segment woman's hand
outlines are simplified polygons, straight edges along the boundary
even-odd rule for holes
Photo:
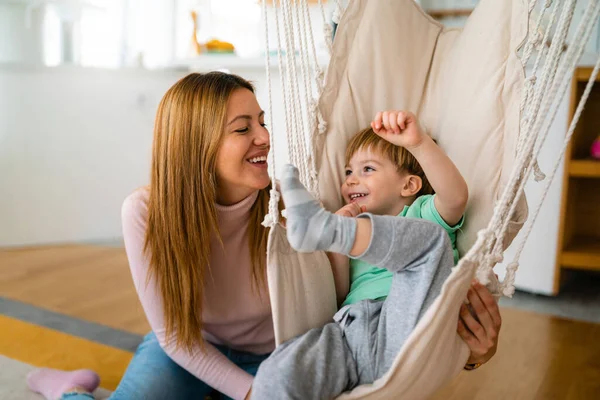
[[[460,311],[458,325],[458,333],[468,346],[471,352],[467,364],[483,364],[493,357],[497,350],[499,332],[501,328],[501,318],[499,308],[497,303],[487,288],[478,282],[474,282],[469,290],[467,295],[470,305],[462,304]]]

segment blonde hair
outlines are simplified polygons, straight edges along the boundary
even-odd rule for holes
[[[155,121],[145,250],[150,256],[149,276],[155,277],[159,285],[163,304],[167,340],[175,340],[176,345],[191,350],[195,343],[204,344],[201,338],[204,286],[209,266],[211,237],[216,234],[221,241],[215,204],[216,200],[216,160],[226,122],[227,104],[232,93],[238,89],[247,89],[254,93],[253,85],[239,76],[217,72],[203,74],[193,73],[181,79],[170,88],[160,102]],[[266,252],[268,230],[261,225],[268,208],[269,187],[259,191],[258,199],[251,208],[248,235],[252,267],[253,288],[259,291],[265,288]]]
[[[422,168],[414,156],[407,150],[403,147],[395,145],[377,135],[370,127],[361,131],[353,137],[347,147],[345,157],[345,162],[347,165],[357,151],[365,149],[376,151],[383,156],[387,158],[396,165],[398,173],[406,173],[417,176],[422,180],[422,189],[415,195],[418,196],[435,193]]]

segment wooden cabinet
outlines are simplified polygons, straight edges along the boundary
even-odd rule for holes
[[[565,166],[564,170],[558,246],[554,287],[555,294],[560,290],[561,283],[567,275],[567,271],[571,269],[600,271],[600,160],[591,159],[590,150],[593,142],[600,134],[600,87],[598,79],[590,95],[588,102],[565,155]],[[580,67],[576,71],[573,79],[569,115],[571,119],[592,72],[592,68]]]

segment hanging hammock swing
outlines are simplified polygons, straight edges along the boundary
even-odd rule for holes
[[[408,338],[390,370],[373,384],[360,386],[338,399],[426,399],[460,373],[468,357],[468,348],[455,332],[459,309],[475,276],[497,296],[512,296],[519,256],[580,116],[600,66],[599,58],[564,139],[564,145],[547,179],[540,170],[536,160],[600,14],[600,0],[592,0],[579,7],[576,0],[481,0],[463,29],[449,29],[432,19],[412,0],[351,0],[345,11],[337,1],[337,30],[334,42],[321,3],[321,11],[331,56],[326,74],[319,68],[307,0],[279,0],[270,7],[263,1],[267,48],[270,28],[276,32],[285,117],[285,129],[291,163],[298,167],[304,184],[330,210],[337,210],[342,204],[341,191],[346,145],[354,134],[367,126],[378,110],[403,109],[417,113],[427,130],[455,163],[468,183],[470,197],[465,225],[458,237],[459,252],[463,255],[438,296]],[[284,227],[280,225],[277,205],[280,195],[273,189],[265,225],[271,227],[268,244],[267,273],[277,344],[331,321],[337,307],[332,273],[325,253],[296,253],[288,244]],[[523,188],[531,174],[545,185],[544,195],[534,211],[513,261],[509,264],[503,282],[498,281],[492,269],[527,220],[528,211]],[[273,127],[270,64],[267,51],[268,113]],[[270,175],[274,181],[277,171],[273,150],[269,159]],[[582,11],[579,25],[570,29],[576,9]]]

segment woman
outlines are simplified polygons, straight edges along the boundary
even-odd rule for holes
[[[218,72],[190,74],[175,84],[164,96],[159,106],[155,124],[150,186],[135,192],[125,200],[122,216],[125,245],[135,286],[152,330],[141,343],[112,399],[167,399],[204,398],[213,388],[230,398],[242,400],[250,397],[252,380],[260,364],[275,348],[271,311],[266,279],[266,247],[268,230],[260,225],[268,209],[269,179],[266,160],[270,143],[263,112],[257,102],[252,84],[237,76]],[[494,355],[501,321],[498,308],[490,293],[480,284],[468,296],[478,317],[466,313],[461,316],[458,331],[471,349],[469,364],[482,364]],[[41,368],[28,376],[28,387],[50,399],[90,399],[99,382],[98,376],[90,370],[67,372]]]

